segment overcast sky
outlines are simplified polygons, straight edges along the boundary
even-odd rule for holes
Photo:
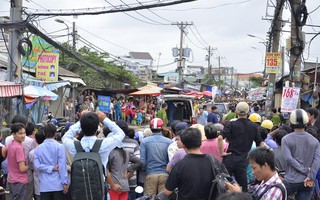
[[[265,46],[259,42],[265,39],[271,25],[270,21],[262,19],[271,18],[266,16],[267,6],[267,0],[199,0],[194,2],[167,7],[155,8],[151,10],[144,10],[136,12],[128,12],[129,16],[124,13],[120,13],[91,16],[79,16],[76,20],[72,17],[59,17],[69,25],[71,34],[72,21],[76,22],[79,35],[113,55],[120,56],[128,55],[129,51],[149,52],[154,59],[155,65],[160,64],[159,72],[174,70],[178,64],[173,64],[166,67],[160,67],[174,61],[171,49],[179,46],[180,32],[178,27],[169,22],[193,22],[194,26],[187,27],[188,37],[184,41],[184,46],[192,49],[193,55],[186,64],[191,65],[207,66],[205,59],[207,52],[204,48],[212,47],[217,49],[211,60],[213,67],[218,67],[217,56],[222,56],[221,66],[233,67],[242,73],[263,71],[263,58],[265,51]],[[27,7],[29,12],[37,12],[33,9],[60,9],[104,7],[110,7],[110,3],[114,5],[124,5],[121,1],[115,0],[25,0],[22,5]],[[48,33],[67,27],[54,21],[57,17],[44,20],[38,21],[38,26],[42,27]],[[315,61],[317,56],[320,56],[320,35],[312,41],[309,57],[307,51],[304,55],[307,62]],[[307,24],[320,25],[320,9],[310,14]],[[9,15],[9,0],[0,0],[0,15]],[[306,0],[308,11],[316,9],[320,3],[315,0]],[[308,33],[315,33],[320,32],[320,27],[306,27],[302,29]],[[287,5],[283,20],[290,20],[289,8]],[[285,46],[285,39],[289,37],[288,33],[283,33],[281,44]],[[121,0],[127,4],[137,3],[137,0]],[[248,37],[247,33],[257,36],[263,39]],[[57,39],[62,42],[67,40],[66,36]],[[310,40],[313,35],[306,35],[306,42]],[[290,30],[289,24],[285,24],[284,30]],[[67,34],[66,30],[54,34]],[[271,8],[267,11],[273,16]],[[78,47],[84,44],[79,42]],[[150,22],[158,24],[153,26]],[[143,2],[147,0],[139,0]]]

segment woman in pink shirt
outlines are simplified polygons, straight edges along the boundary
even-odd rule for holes
[[[205,137],[206,135],[207,140],[203,141],[201,147],[200,146],[200,151],[204,154],[210,154],[212,155],[221,161],[222,161],[222,157],[219,154],[218,144],[218,140],[217,138],[219,134],[219,133],[218,129],[216,125],[210,122],[211,123],[207,123],[204,128],[205,132]],[[228,145],[225,141],[223,147],[224,151],[226,151],[228,147]]]

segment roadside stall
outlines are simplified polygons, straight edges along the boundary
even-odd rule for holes
[[[28,85],[23,88],[23,94],[24,98],[21,104],[20,105],[21,109],[35,124],[40,123],[43,121],[45,114],[47,110],[48,106],[50,106],[51,101],[53,101],[57,100],[59,96],[46,88],[32,85]]]
[[[0,120],[1,122],[7,120],[9,120],[10,115],[9,110],[10,106],[15,105],[11,102],[16,102],[17,100],[16,96],[17,97],[22,95],[22,88],[21,84],[17,84],[12,82],[4,81],[0,81]]]

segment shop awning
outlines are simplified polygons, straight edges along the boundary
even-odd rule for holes
[[[55,90],[61,87],[68,85],[70,85],[69,81],[60,81],[58,82],[46,82],[44,85],[46,89],[51,91],[54,90]]]
[[[24,87],[24,95],[28,97],[35,98],[42,97],[46,100],[57,100],[58,96],[58,95],[45,88],[36,86],[29,85]]]
[[[59,78],[61,78],[63,80],[70,81],[68,82],[81,84],[85,86],[86,86],[86,85],[82,79],[81,78],[71,77],[63,76],[59,76]]]
[[[22,95],[22,88],[20,84],[17,84],[12,82],[4,81],[0,81],[0,97],[9,97],[18,96]]]

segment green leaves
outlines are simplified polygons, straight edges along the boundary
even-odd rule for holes
[[[80,75],[87,85],[87,87],[92,88],[115,89],[120,89],[124,88],[123,84],[127,83],[134,87],[139,80],[139,79],[134,76],[131,72],[124,70],[122,66],[118,66],[112,61],[110,61],[109,53],[102,53],[93,51],[88,47],[84,46],[77,51],[76,54],[86,61],[93,64],[103,70],[106,74],[102,74],[78,61],[66,55],[60,55],[60,65],[65,68],[71,71]]]

